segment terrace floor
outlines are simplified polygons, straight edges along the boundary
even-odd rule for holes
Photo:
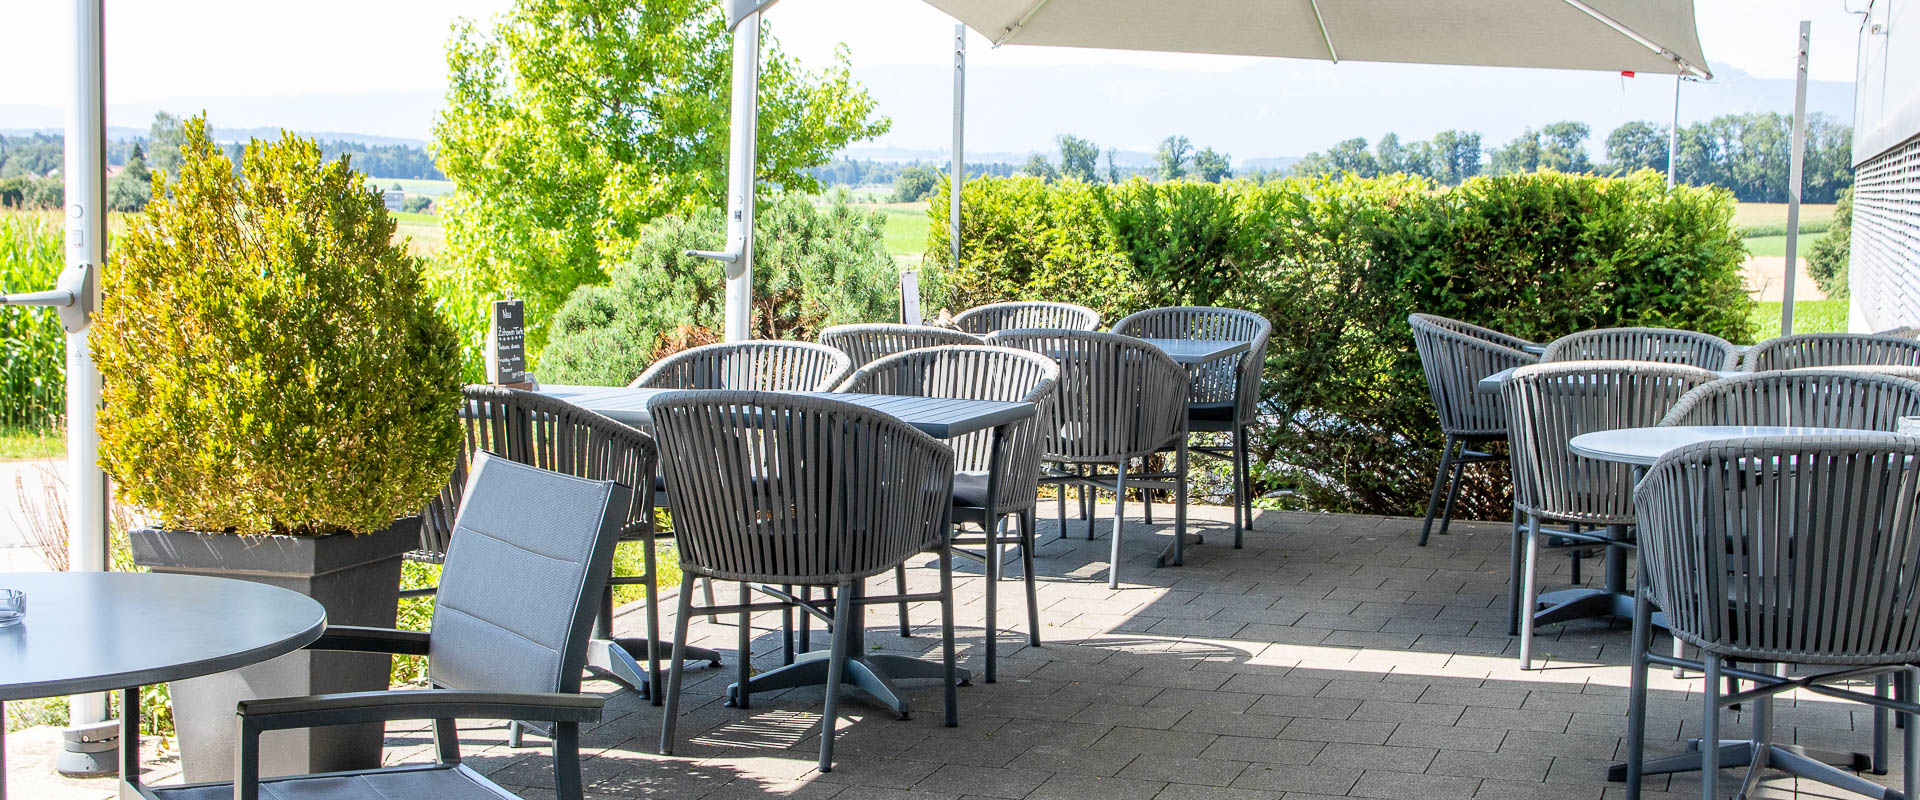
[[[1221,507],[1196,507],[1196,526],[1210,538],[1181,568],[1153,569],[1151,560],[1166,540],[1170,506],[1148,527],[1131,514],[1121,590],[1105,588],[1106,522],[1093,543],[1074,520],[1065,540],[1045,521],[1037,560],[1044,647],[1025,647],[1023,595],[1013,579],[1002,585],[1000,682],[960,688],[960,727],[942,727],[938,685],[909,684],[917,711],[908,722],[848,692],[833,773],[816,771],[819,689],[755,696],[751,710],[726,709],[720,699],[733,668],[690,670],[676,756],[657,755],[661,711],[629,691],[610,696],[604,721],[582,737],[589,798],[786,796],[846,800],[957,798],[1159,800],[1350,797],[1591,799],[1624,797],[1623,785],[1605,782],[1605,764],[1623,754],[1627,627],[1591,621],[1546,628],[1538,644],[1545,668],[1523,673],[1511,656],[1518,642],[1505,635],[1506,526],[1462,523],[1424,549],[1413,546],[1420,520],[1262,511],[1242,550],[1232,550]],[[1870,750],[1870,712],[1846,703],[1788,695],[1777,707],[1778,741],[1857,750]],[[550,763],[541,747],[509,749],[499,724],[467,723],[467,761],[530,798],[552,797]],[[1648,731],[1652,755],[1677,754],[1700,727],[1696,678],[1655,670]],[[875,606],[869,618],[870,648],[923,656],[939,652],[937,605],[914,609],[915,636],[894,634],[892,606]],[[982,584],[978,565],[962,562],[958,590],[961,655],[977,673],[981,665]],[[424,760],[431,751],[426,730],[390,729],[389,760]],[[779,664],[778,617],[756,618],[755,660],[762,669]],[[1763,783],[1763,797],[1846,797],[1844,793],[1781,776]],[[1651,777],[1648,799],[1700,797],[1697,776]],[[700,619],[692,627],[697,640],[732,656],[737,629]],[[937,576],[928,558],[910,572],[918,586],[933,587]],[[619,620],[622,634],[640,634],[644,620],[631,611]],[[1741,773],[1728,769],[1721,786],[1731,793]],[[1566,561],[1555,560],[1555,583],[1566,581]],[[591,681],[588,691],[612,692],[613,684]]]

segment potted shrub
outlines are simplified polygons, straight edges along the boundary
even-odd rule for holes
[[[391,626],[395,618],[402,555],[418,545],[418,512],[448,477],[459,449],[460,353],[455,335],[422,291],[420,262],[391,240],[395,230],[380,196],[343,159],[327,161],[313,141],[291,136],[248,144],[239,173],[197,119],[190,122],[177,177],[156,184],[145,214],[131,219],[106,270],[91,344],[105,393],[99,424],[101,462],[122,501],[141,509],[155,524],[132,534],[134,560],[154,571],[217,575],[284,586],[320,600],[333,624]],[[176,683],[172,692],[187,780],[224,779],[231,771],[234,703],[240,698],[386,689],[390,659],[383,655],[299,652],[243,670]],[[278,774],[378,766],[381,728],[374,725],[271,734],[261,757],[264,772]]]

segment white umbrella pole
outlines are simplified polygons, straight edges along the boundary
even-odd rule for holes
[[[752,296],[752,264],[753,226],[756,177],[757,103],[761,11],[756,10],[743,18],[734,30],[727,224],[726,293],[724,335],[726,342],[750,339],[749,325]]]
[[[1796,84],[1788,197],[1788,211],[1784,266],[1783,303],[1781,319],[1781,335],[1790,335],[1792,331],[1794,296],[1797,271],[1797,241],[1802,193],[1806,119],[1806,102],[1811,21],[1800,22],[1797,61]]]
[[[1675,77],[1674,96],[1670,129],[1668,161],[1666,174],[1668,188],[1676,186],[1677,166],[1677,153],[1679,134],[1679,116],[1681,84],[1683,73],[1677,72]]]
[[[962,190],[964,177],[965,70],[966,46],[966,26],[956,23],[954,30],[954,74],[953,97],[952,160],[950,174],[949,233],[951,262],[952,268],[958,269],[961,257]]]

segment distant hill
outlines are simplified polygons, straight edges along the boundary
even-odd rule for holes
[[[424,149],[427,144],[426,140],[345,132],[296,130],[295,134],[323,141],[335,141],[370,146],[400,146]],[[215,127],[212,131],[214,140],[221,143],[243,143],[251,139],[277,139],[282,131],[278,128],[262,127],[236,129]],[[144,140],[148,136],[149,128],[109,126],[106,133],[110,141]],[[42,134],[59,136],[64,134],[64,128],[0,128],[0,135],[20,136]]]

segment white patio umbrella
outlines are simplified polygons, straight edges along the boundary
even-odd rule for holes
[[[924,0],[999,45],[1034,45],[1358,61],[1645,72],[1712,77],[1698,39],[1692,0],[1177,0]],[[728,340],[745,339],[751,295],[752,193],[759,17],[777,0],[727,0],[729,23],[736,35],[727,250],[700,254],[726,262],[728,283],[725,335]],[[963,173],[964,34],[956,30],[954,146],[950,242],[958,261],[960,190]]]

